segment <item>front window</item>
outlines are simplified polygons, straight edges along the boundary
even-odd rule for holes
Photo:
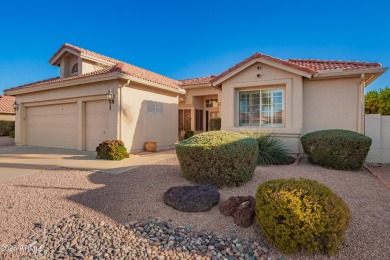
[[[284,115],[284,89],[280,88],[281,89],[265,89],[253,91],[239,91],[239,126],[246,126],[251,127],[255,126],[260,127],[283,127],[285,122]]]

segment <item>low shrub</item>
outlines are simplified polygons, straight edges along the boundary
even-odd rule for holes
[[[0,120],[0,136],[9,136],[10,132],[15,130],[15,122],[13,121]]]
[[[288,254],[304,251],[308,253],[321,252],[328,254],[336,253],[339,249],[344,239],[346,230],[350,222],[350,212],[349,208],[342,199],[332,192],[328,187],[314,180],[291,178],[293,179],[279,179],[266,182],[259,186],[256,195],[256,220],[267,237],[282,252]]]
[[[255,131],[244,130],[242,133],[256,140],[258,144],[258,152],[257,165],[286,165],[291,164],[296,160],[292,157],[288,155],[290,151],[286,148],[284,143],[279,139],[272,136],[272,132],[268,131],[254,132]]]
[[[185,131],[184,138],[185,139],[187,139],[195,135],[194,131]]]
[[[10,139],[11,138],[15,138],[15,131],[10,131],[9,134]]]
[[[342,170],[359,170],[365,160],[370,148],[372,142],[371,138],[352,131],[335,129],[333,130],[323,130],[309,133],[300,138],[304,150],[308,157],[310,162],[327,168]]]
[[[216,131],[221,130],[221,118],[212,118],[211,120],[210,118],[209,125],[209,130],[212,131]]]
[[[256,167],[257,153],[258,147],[255,140],[244,135],[238,133],[222,131],[211,131],[199,134],[180,142],[176,146],[176,152],[179,160],[182,173],[185,178],[197,183],[209,183],[218,187],[229,186],[238,186],[252,179],[253,174]]]
[[[129,158],[129,154],[126,149],[123,142],[119,140],[106,140],[99,144],[99,145],[96,149],[97,154],[97,158],[111,160],[121,160],[127,158]]]

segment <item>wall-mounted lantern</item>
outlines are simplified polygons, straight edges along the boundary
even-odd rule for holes
[[[15,101],[13,104],[13,108],[15,112],[18,111],[18,103]]]
[[[115,103],[114,102],[115,95],[112,91],[111,88],[106,95],[107,99],[109,102],[109,107],[111,111],[111,104]]]

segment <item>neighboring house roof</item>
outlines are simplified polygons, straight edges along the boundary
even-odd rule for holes
[[[113,65],[100,70],[88,73],[62,78],[58,77],[49,79],[26,84],[13,88],[5,90],[5,92],[12,90],[24,89],[27,88],[54,83],[68,81],[76,79],[85,78],[97,75],[108,74],[108,73],[117,72],[143,80],[162,85],[175,90],[182,90],[180,86],[182,84],[181,82],[156,73],[109,57],[75,46],[68,44],[62,45],[50,59],[49,62],[52,63],[53,59],[60,53],[65,49],[69,49],[76,52],[80,54],[84,54],[104,60],[114,64]]]
[[[0,113],[13,114],[15,114],[14,107],[13,109],[13,104],[15,101],[15,97],[9,96],[0,95]]]
[[[182,86],[191,85],[198,85],[211,83],[209,82],[215,77],[216,77],[215,75],[211,75],[209,76],[196,78],[192,78],[188,79],[180,80],[182,84]]]

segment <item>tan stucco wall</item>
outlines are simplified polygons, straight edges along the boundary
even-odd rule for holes
[[[13,114],[0,113],[0,120],[11,121],[15,121],[15,115]]]
[[[103,67],[98,65],[95,63],[84,59],[80,59],[81,67],[79,63],[79,70],[80,74],[83,74],[99,70],[103,68]]]
[[[79,57],[75,55],[71,55],[69,54],[63,58],[62,59],[60,62],[60,74],[61,78],[70,76],[71,74],[72,67],[77,63],[79,62]]]
[[[173,148],[178,139],[177,127],[178,125],[178,94],[162,91],[152,88],[132,83],[129,86],[123,87],[119,90],[122,92],[122,116],[121,138],[124,142],[127,148],[133,151],[140,151],[144,150],[144,146],[147,141],[153,141],[157,142],[158,149],[166,149]],[[159,114],[147,113],[147,101],[149,100],[163,103],[163,114]]]
[[[26,126],[27,114],[26,112],[28,107],[66,103],[77,103],[78,110],[77,139],[77,149],[81,150],[85,150],[85,124],[83,123],[85,120],[85,102],[96,100],[106,100],[106,92],[110,89],[117,94],[118,85],[118,81],[114,80],[109,81],[99,82],[89,84],[85,84],[54,89],[18,95],[16,96],[16,100],[19,105],[19,109],[16,113],[15,128],[15,143],[18,145],[27,145],[27,137]],[[110,139],[118,139],[118,102],[116,102],[109,113],[109,133],[108,135]],[[107,101],[107,110],[109,105]]]
[[[360,77],[354,78],[333,79],[319,80],[304,80],[303,97],[303,106],[304,110],[303,115],[303,134],[317,130],[330,129],[343,129],[355,131],[359,132],[359,99]]]
[[[274,86],[285,88],[285,127],[275,128],[263,128],[271,131],[277,136],[282,137],[287,147],[292,153],[300,153],[300,147],[299,138],[302,130],[303,120],[302,110],[303,88],[303,81],[301,76],[264,64],[256,63],[235,75],[222,83],[222,105],[220,110],[222,121],[222,129],[232,131],[239,132],[244,128],[239,127],[238,120],[238,94],[240,90],[268,88]],[[263,130],[260,128],[247,128],[252,131]],[[261,70],[256,69],[259,64],[261,66]],[[260,72],[261,78],[256,77]]]

